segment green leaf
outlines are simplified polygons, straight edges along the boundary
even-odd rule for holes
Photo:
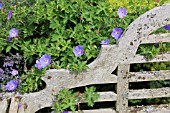
[[[7,46],[6,51],[6,53],[10,51],[11,50],[11,46]]]
[[[18,47],[14,45],[12,47],[17,50],[18,50]]]

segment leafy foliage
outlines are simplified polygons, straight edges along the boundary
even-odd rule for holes
[[[61,89],[56,97],[56,102],[54,106],[51,108],[55,110],[53,111],[57,113],[62,112],[69,108],[74,112],[75,112],[76,108],[76,104],[77,106],[81,106],[78,104],[81,102],[85,102],[89,105],[87,106],[93,107],[94,103],[94,101],[98,99],[99,98],[99,94],[95,93],[94,90],[95,92],[95,87],[91,87],[87,88],[86,86],[85,91],[84,93],[74,92],[71,90],[66,88],[62,90]]]
[[[45,69],[41,70],[35,69],[37,68],[33,68],[30,70],[25,69],[23,74],[22,74],[21,78],[23,81],[22,86],[17,90],[20,92],[24,92],[22,93],[29,92],[37,91],[39,90],[43,87],[44,87],[40,78],[40,77],[44,75],[45,71]]]
[[[146,44],[140,45],[138,50],[137,53],[145,56],[148,60],[151,59],[155,58],[155,56],[161,53],[169,52],[170,50],[170,43],[160,43],[162,42],[155,44]]]

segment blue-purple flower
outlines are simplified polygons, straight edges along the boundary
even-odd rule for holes
[[[9,80],[11,81],[7,82],[7,86],[6,84],[5,89],[8,91],[13,91],[17,88],[18,84],[18,82],[14,80]]]
[[[4,70],[0,68],[0,75],[4,74]]]
[[[3,68],[4,67],[12,67],[14,65],[14,61],[9,57],[8,57],[4,58]]]
[[[120,7],[117,12],[120,18],[124,18],[127,14],[127,12],[126,8],[124,8]]]
[[[16,28],[12,28],[9,32],[9,37],[13,38],[11,37],[17,37],[19,32]]]
[[[7,40],[5,41],[9,42],[12,42],[12,37],[8,36]]]
[[[13,62],[9,61],[8,62],[4,62],[3,67],[9,67],[13,66]]]
[[[105,45],[106,45],[111,41],[107,38],[106,40],[102,40],[100,44]]]
[[[39,70],[43,68],[42,65],[42,64],[39,59],[37,60],[36,61],[35,68],[36,66]]]
[[[157,43],[153,45],[156,47],[159,47],[159,43]]]
[[[21,56],[20,56],[17,52],[16,55],[16,59],[19,60],[23,57]]]
[[[6,61],[10,61],[12,59],[8,56],[5,58],[3,59]]]
[[[13,76],[18,75],[18,70],[13,69],[11,73]]]
[[[51,63],[51,57],[47,54],[45,54],[40,58],[40,62],[43,62],[43,66],[45,67]]]
[[[170,30],[170,25],[167,25],[163,27],[165,28],[163,29]]]
[[[62,113],[68,113],[68,111],[62,111],[64,112],[59,112]]]
[[[2,9],[2,2],[0,2],[0,9]]]
[[[44,68],[51,63],[51,58],[48,54],[44,54],[40,59],[36,60],[36,61],[35,68],[36,66],[39,70],[43,68]]]
[[[80,56],[84,54],[84,47],[80,45],[79,45],[75,47],[73,53],[74,51],[74,55],[77,57]]]
[[[12,12],[14,11],[10,10],[8,13],[8,18],[6,19],[10,20],[12,16]]]
[[[114,37],[116,40],[120,38],[122,33],[122,29],[120,28],[114,28],[111,34],[113,38]]]

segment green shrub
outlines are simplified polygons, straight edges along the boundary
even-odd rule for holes
[[[99,52],[100,48],[100,41],[107,37],[111,38],[110,33],[113,28],[112,25],[115,23],[112,21],[113,13],[107,11],[108,7],[108,4],[104,2],[91,1],[71,0],[44,1],[41,0],[30,6],[26,3],[15,3],[16,5],[8,7],[2,11],[0,19],[2,22],[1,29],[2,27],[1,34],[1,44],[0,51],[3,52],[16,51],[22,54],[27,61],[28,68],[35,64],[35,60],[42,56],[44,53],[51,55],[55,68],[67,68],[73,70],[81,70],[86,68],[86,63],[89,63],[95,59]],[[10,43],[6,41],[8,33],[11,28],[17,28],[19,31],[19,37],[14,40]],[[82,45],[85,49],[85,54],[80,57],[75,57],[73,53],[73,48],[78,45]],[[7,13],[9,9],[13,9],[13,15],[10,21],[6,21]],[[114,40],[111,42],[115,42]]]
[[[76,104],[78,107],[78,111],[80,111],[80,103],[85,102],[86,102],[89,107],[93,107],[94,105],[94,101],[95,101],[99,98],[99,94],[95,92],[93,92],[97,89],[94,87],[86,87],[84,93],[76,92],[71,91],[73,90],[66,89],[60,90],[60,91],[56,96],[56,101],[53,107],[51,108],[53,109],[55,113],[63,112],[65,110],[69,108],[74,112],[75,112],[77,108],[76,109]]]

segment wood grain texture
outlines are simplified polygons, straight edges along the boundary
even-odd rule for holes
[[[163,87],[165,88],[150,89],[146,89],[134,90],[130,90],[129,93],[128,98],[131,99],[138,99],[153,98],[159,98],[166,97],[170,97],[170,87]]]

